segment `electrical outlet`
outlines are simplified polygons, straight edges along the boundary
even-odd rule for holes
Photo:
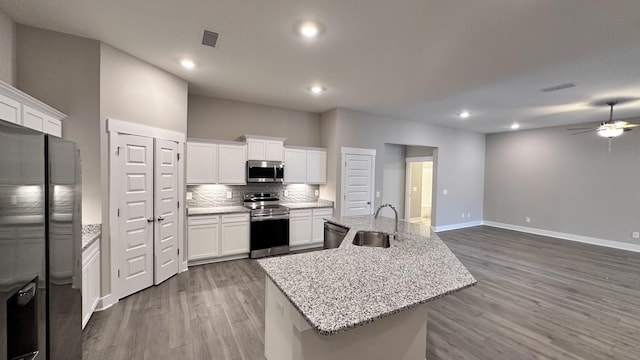
[[[232,199],[233,195],[232,197],[232,193],[231,191],[227,191],[226,194],[226,198],[228,199]]]
[[[186,198],[187,200],[191,200],[193,197],[193,193],[191,192],[187,192],[186,194]]]
[[[465,213],[462,213],[461,216],[462,219],[466,218],[465,217]]]
[[[442,192],[443,195],[448,195],[448,190],[446,189],[445,188]]]
[[[467,218],[470,218],[471,217],[471,213],[467,213]]]
[[[632,233],[632,238],[636,239],[640,239],[640,232],[636,231],[635,231],[633,232]]]
[[[284,190],[284,196],[287,197],[289,196],[289,191],[288,190]]]
[[[315,196],[319,196],[319,190],[315,190],[314,192]]]
[[[376,191],[376,197],[379,198],[380,196],[380,191]]]
[[[526,223],[530,223],[531,222],[531,218],[529,217],[525,217],[525,221]]]

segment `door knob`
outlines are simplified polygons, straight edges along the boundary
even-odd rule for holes
[[[369,201],[367,201],[367,205],[370,205],[372,203]]]
[[[155,220],[153,218],[149,218],[146,220],[150,223],[154,222]]]
[[[159,221],[159,222],[164,220],[165,219],[161,216],[159,216],[157,220]]]

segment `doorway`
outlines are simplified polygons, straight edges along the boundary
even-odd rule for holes
[[[433,157],[419,157],[415,158],[406,158],[405,218],[412,223],[423,223],[431,226],[433,196],[433,176],[434,172],[433,161]]]

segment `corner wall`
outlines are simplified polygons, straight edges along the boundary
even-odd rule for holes
[[[484,211],[486,221],[638,245],[640,241],[631,237],[632,231],[640,231],[640,131],[634,130],[612,140],[612,152],[607,152],[607,139],[599,137],[593,132],[572,136],[567,134],[564,126],[487,135]],[[530,223],[525,223],[525,217],[530,217]]]
[[[2,49],[0,52],[0,80],[4,81],[12,86],[16,85],[17,70],[16,49],[16,24],[0,7],[0,49]]]

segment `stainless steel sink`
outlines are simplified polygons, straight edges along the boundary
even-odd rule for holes
[[[389,234],[381,232],[371,231],[358,231],[355,236],[352,244],[359,246],[377,247],[390,248],[390,238]]]

